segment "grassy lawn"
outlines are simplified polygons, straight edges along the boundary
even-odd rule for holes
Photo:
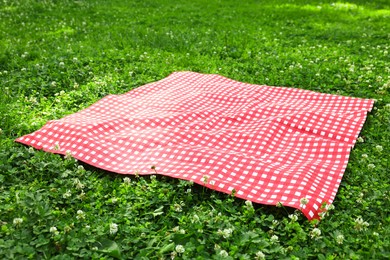
[[[345,2],[294,0],[287,1],[277,0],[220,1],[214,0],[175,1],[161,0],[0,0],[0,259],[112,259],[282,259],[386,259],[390,257],[390,4],[387,0]],[[74,160],[35,150],[14,142],[17,137],[37,130],[49,120],[57,119],[85,108],[108,94],[123,93],[142,85],[161,79],[175,71],[191,71],[220,74],[236,80],[258,84],[294,87],[334,94],[376,99],[374,110],[369,115],[358,142],[351,153],[350,160],[334,204],[335,208],[321,222],[309,222],[300,213],[289,208],[254,205],[228,195],[209,190],[187,182],[158,176],[121,176],[104,172]]]

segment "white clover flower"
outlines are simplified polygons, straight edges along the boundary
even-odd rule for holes
[[[368,155],[366,154],[362,154],[362,158],[368,158]]]
[[[85,218],[85,214],[82,210],[78,210],[77,213],[77,214],[76,218],[79,219],[84,219]]]
[[[326,204],[325,206],[325,210],[330,211],[335,209],[335,206],[332,204]]]
[[[379,235],[379,233],[375,232],[372,233],[373,235],[378,237]]]
[[[78,178],[76,178],[73,180],[73,184],[76,188],[77,189],[81,190],[82,188],[83,190],[84,186]]]
[[[131,179],[129,177],[125,177],[123,180],[124,183],[128,185],[129,184],[131,183]]]
[[[227,251],[223,250],[221,250],[219,254],[221,257],[228,257],[229,255]]]
[[[57,85],[56,81],[52,81],[51,84],[51,86],[56,87],[54,86],[58,86]]]
[[[51,233],[55,233],[57,230],[58,229],[54,226],[49,228],[51,229],[49,230]]]
[[[373,163],[369,164],[368,163],[367,168],[372,169],[374,169],[376,167],[375,164],[371,164]]]
[[[77,196],[79,198],[77,199],[83,200],[85,198],[86,194],[85,195],[84,191],[80,191],[82,192]]]
[[[245,203],[246,206],[251,209],[252,207],[253,209],[253,206],[252,201],[246,200]]]
[[[180,230],[180,227],[178,226],[175,227],[171,230],[176,233],[177,232]]]
[[[70,160],[72,157],[71,151],[67,150],[65,154],[65,157],[64,158],[68,160]]]
[[[68,190],[61,196],[66,199],[67,198],[71,197],[71,192],[72,191]]]
[[[59,62],[59,66],[63,67],[64,65],[65,67],[65,63],[63,62]]]
[[[84,184],[83,184],[80,182],[78,182],[76,186],[76,189],[80,190],[84,188]]]
[[[174,210],[177,212],[182,212],[182,206],[180,204],[176,203],[174,205]]]
[[[354,227],[357,231],[361,231],[366,230],[369,225],[369,223],[363,220],[360,216],[356,218],[354,222],[355,222],[355,226]]]
[[[175,259],[177,255],[177,252],[176,251],[172,251],[170,255],[171,260]]]
[[[376,145],[376,147],[375,147],[377,151],[382,152],[383,151],[383,147],[380,145]]]
[[[69,172],[71,171],[67,170],[62,173],[61,174],[62,179],[63,178],[67,178],[69,176]]]
[[[279,223],[279,221],[277,220],[272,220],[272,224],[271,229],[274,229]]]
[[[51,231],[49,232],[55,235],[58,235],[59,233],[59,232],[55,226],[51,227],[50,227],[49,231]]]
[[[180,234],[185,234],[187,232],[183,229],[181,229],[177,232]]]
[[[311,238],[317,239],[320,238],[321,232],[321,230],[317,228],[314,228],[310,233]]]
[[[305,198],[301,198],[300,200],[300,204],[303,205],[307,205],[309,201],[308,199],[304,197]]]
[[[178,245],[175,247],[175,251],[180,254],[185,252],[185,249],[183,245]]]
[[[298,216],[294,214],[291,214],[287,216],[294,222],[298,220]]]
[[[274,243],[278,242],[279,240],[278,236],[274,235],[270,238],[270,240],[273,244]]]
[[[358,142],[363,143],[364,141],[365,140],[361,137],[358,137],[357,140]]]
[[[344,238],[345,237],[341,234],[340,234],[336,236],[336,242],[339,244],[343,244]]]
[[[255,259],[258,260],[264,260],[265,259],[265,255],[262,251],[258,251],[257,253],[256,251],[255,257],[256,255]]]
[[[194,214],[192,218],[192,222],[191,220],[192,223],[199,222],[200,220],[199,216],[196,214]]]
[[[13,220],[13,224],[17,226],[23,223],[23,219],[21,218],[14,218]]]
[[[114,223],[110,223],[109,229],[109,233],[112,234],[116,234],[118,230],[118,225]]]
[[[279,207],[283,207],[283,206],[282,202],[277,202],[276,205],[276,207],[281,208]]]
[[[232,235],[233,231],[233,229],[229,228],[227,229],[225,229],[220,232],[220,229],[218,232],[222,233],[221,234],[224,238],[228,238]]]

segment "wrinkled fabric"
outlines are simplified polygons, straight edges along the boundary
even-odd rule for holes
[[[269,205],[281,204],[301,210],[308,219],[318,218],[318,214],[324,210],[322,206],[333,202],[347,165],[350,152],[373,105],[373,100],[319,93],[295,88],[263,86],[239,82],[221,76],[188,72],[177,72],[159,81],[145,85],[121,95],[109,95],[84,110],[57,120],[50,121],[36,132],[20,137],[16,141],[51,153],[68,154],[79,160],[99,168],[121,174],[158,174],[195,182],[208,188],[227,193],[246,200]],[[303,206],[301,198],[306,198],[309,202]]]

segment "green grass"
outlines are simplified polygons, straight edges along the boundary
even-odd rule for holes
[[[318,1],[204,0],[189,1],[59,0],[0,0],[0,259],[65,259],[80,258],[169,259],[174,256],[178,259],[262,259],[262,254],[268,259],[385,259],[390,257],[390,158],[390,5],[388,0],[339,2]],[[86,107],[108,94],[123,93],[181,70],[220,74],[233,79],[252,83],[301,88],[328,93],[376,99],[375,107],[368,117],[359,142],[352,151],[350,160],[334,204],[335,209],[319,223],[310,223],[300,214],[291,209],[256,205],[252,207],[239,199],[212,191],[187,182],[161,177],[120,176],[101,171],[70,159],[33,150],[14,142],[17,137],[37,130],[49,120],[57,119]]]

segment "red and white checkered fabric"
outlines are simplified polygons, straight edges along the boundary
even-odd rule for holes
[[[239,82],[217,75],[208,75],[190,72],[176,72],[164,79],[143,86],[122,95],[109,95],[84,110],[57,120],[50,121],[38,131],[19,138],[15,141],[50,152],[62,154],[71,153],[73,157],[99,168],[122,174],[153,174],[151,167],[155,166],[159,174],[192,181],[218,191],[230,193],[234,190],[237,197],[263,204],[275,205],[280,201],[283,205],[300,209],[308,219],[318,218],[321,204],[333,202],[347,164],[350,152],[366,119],[367,112],[373,108],[373,100],[326,94],[293,88],[262,86]],[[308,205],[300,204],[300,198],[308,198]]]

